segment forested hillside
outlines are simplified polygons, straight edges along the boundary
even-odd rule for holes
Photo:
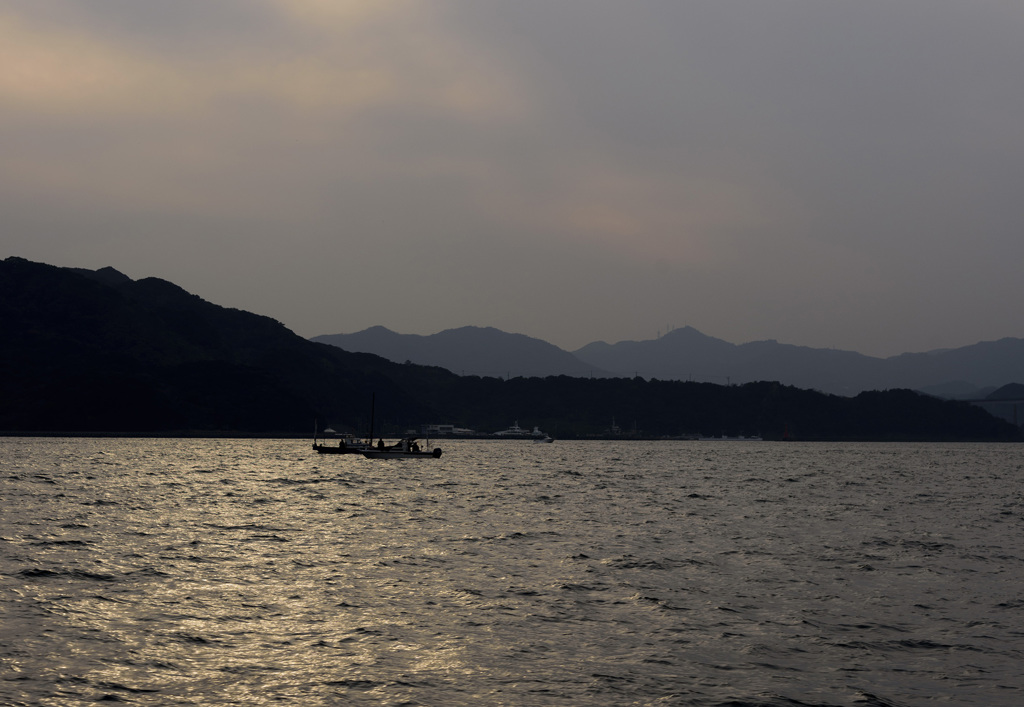
[[[377,397],[378,430],[398,431],[428,423],[454,424],[486,432],[501,429],[518,420],[570,438],[607,434],[614,420],[625,434],[652,437],[692,434],[761,434],[767,438],[828,439],[1015,440],[1020,430],[967,403],[942,401],[908,391],[873,392],[847,399],[769,382],[733,386],[626,378],[515,378],[458,376],[442,368],[393,363],[371,354],[357,354],[302,339],[274,319],[209,303],[169,282],[153,278],[134,281],[109,268],[96,271],[61,268],[10,257],[0,263],[0,433],[300,434],[311,431],[315,420],[341,430],[366,431],[371,397]]]

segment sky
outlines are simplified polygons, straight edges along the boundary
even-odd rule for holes
[[[378,324],[409,335],[473,325],[536,337],[571,351],[594,341],[647,340],[686,325],[735,344],[764,339],[885,356],[1024,336],[1024,78],[1024,4],[1018,0],[277,0],[0,0],[0,255],[93,269],[110,266],[135,279],[160,276],[213,303],[271,316],[302,336],[354,332]]]

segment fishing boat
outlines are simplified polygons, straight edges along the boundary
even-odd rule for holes
[[[364,451],[372,448],[375,395],[371,399],[370,428],[367,437],[363,440],[356,438],[352,435],[344,435],[339,438],[337,446],[328,445],[325,438],[321,437],[318,428],[318,421],[314,423],[313,449],[320,454],[360,454]],[[338,435],[336,431],[328,427],[323,430],[323,434]]]
[[[360,451],[364,457],[371,459],[393,459],[416,458],[439,458],[443,451],[438,447],[433,449],[421,448],[416,438],[407,437],[392,445],[385,445],[383,440],[379,440],[377,446]]]
[[[371,459],[414,458],[439,458],[443,451],[439,448],[429,449],[420,447],[416,437],[407,437],[392,445],[386,445],[381,437],[375,446],[372,442],[374,436],[375,394],[371,400],[371,408],[369,433],[366,440],[359,440],[351,436],[345,436],[340,439],[337,446],[332,446],[318,441],[319,434],[315,425],[313,448],[319,454],[358,454]],[[336,433],[328,428],[324,432]]]
[[[321,436],[321,433],[315,428],[314,432],[313,449],[320,454],[360,454],[363,450],[371,448],[370,440],[361,440],[349,435],[345,435],[339,436],[337,446],[327,444],[326,438]],[[338,435],[335,431],[330,428],[326,428],[322,434]]]

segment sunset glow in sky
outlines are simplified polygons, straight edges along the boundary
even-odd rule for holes
[[[688,326],[735,343],[764,339],[885,356],[1023,335],[1024,249],[1024,4],[1016,0],[764,0],[637,0],[173,0],[3,0],[0,6],[0,254],[73,267],[114,267],[132,278],[163,277],[210,301],[274,317],[302,336],[353,332],[378,324],[402,333],[426,334],[469,324],[539,337],[570,351],[596,340],[650,339],[670,326]]]

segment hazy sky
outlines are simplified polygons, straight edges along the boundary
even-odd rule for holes
[[[214,303],[272,316],[303,336],[353,332],[379,323],[399,332],[426,334],[467,324],[536,336],[570,350],[596,340],[650,339],[670,326],[689,326],[735,343],[762,339],[888,355],[1024,335],[1024,3],[1019,0],[364,0],[0,0],[0,253],[66,266],[115,268],[134,278],[161,276]]]

